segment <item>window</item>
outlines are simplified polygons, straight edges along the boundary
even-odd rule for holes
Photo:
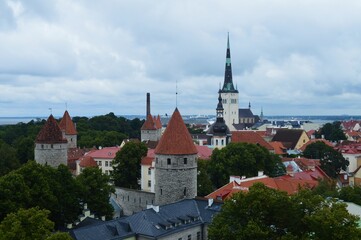
[[[162,196],[162,189],[160,189],[160,193]]]
[[[187,192],[187,190],[185,186],[184,188],[184,196],[186,196]]]
[[[188,235],[188,240],[191,240],[191,235]]]
[[[158,158],[156,158],[156,162],[158,165]]]
[[[148,168],[148,175],[151,175],[151,168]]]
[[[218,144],[218,140],[216,140],[216,145],[215,143],[216,147]]]
[[[73,138],[70,138],[70,141],[73,142]]]
[[[224,144],[224,140],[222,138],[221,143],[222,147]]]
[[[169,157],[167,160],[167,164],[170,165],[171,163],[171,159]]]
[[[105,161],[105,166],[108,167],[108,163],[109,165],[108,161]]]
[[[51,144],[51,148],[53,148],[53,144]]]
[[[200,240],[201,238],[201,232],[197,232],[197,240]]]
[[[148,187],[151,187],[151,180],[148,180]]]
[[[184,160],[184,164],[187,164],[187,158],[182,159]]]
[[[42,150],[44,147],[43,143],[41,146]]]

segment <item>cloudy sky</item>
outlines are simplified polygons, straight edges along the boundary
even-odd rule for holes
[[[230,35],[231,52],[234,83],[238,86],[240,107],[247,107],[250,100],[254,114],[259,114],[263,106],[264,115],[361,115],[361,1],[305,0],[300,1],[272,0],[184,0],[180,1],[162,0],[107,0],[103,1],[79,0],[0,0],[0,116],[47,116],[51,107],[54,115],[61,116],[66,106],[72,116],[91,116],[113,112],[118,115],[135,114],[145,114],[146,91],[151,93],[152,114],[172,113],[176,105],[176,84],[178,88],[178,106],[182,114],[214,114],[217,101],[219,84],[223,82],[226,48],[227,31]]]

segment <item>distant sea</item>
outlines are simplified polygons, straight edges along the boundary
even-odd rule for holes
[[[313,116],[299,115],[295,116],[285,115],[280,115],[278,116],[265,116],[264,118],[270,121],[277,121],[281,120],[290,121],[307,121],[322,124],[329,122],[340,121],[357,120],[361,120],[361,115],[337,115]],[[48,117],[0,117],[0,125],[12,125],[20,123],[27,123],[33,120],[36,121],[40,121]],[[215,115],[183,115],[183,120],[184,118],[185,123],[200,123],[198,124],[206,123],[210,120],[215,120]],[[121,115],[128,119],[132,119],[136,118],[143,119],[146,117],[143,115]],[[170,116],[161,116],[162,123],[165,124],[168,122]],[[60,118],[59,116],[55,118]]]

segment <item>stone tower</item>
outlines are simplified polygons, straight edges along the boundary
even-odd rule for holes
[[[155,150],[155,205],[162,205],[175,202],[184,199],[190,199],[195,197],[197,193],[197,150],[179,112],[177,108],[176,108],[168,124],[166,129]]]
[[[238,105],[239,93],[237,89],[235,89],[232,78],[231,58],[230,51],[229,36],[228,34],[227,43],[225,71],[223,87],[218,91],[221,95],[223,105],[224,109],[224,119],[226,124],[229,128],[231,131],[235,130],[235,129],[232,124],[238,124],[239,122],[239,107]]]
[[[42,164],[47,164],[51,166],[56,167],[62,164],[67,165],[67,140],[63,136],[62,132],[58,124],[52,115],[50,115],[45,124],[37,136],[35,143],[34,157],[36,162]]]
[[[77,146],[77,133],[76,128],[67,110],[64,114],[59,124],[59,126],[63,134],[63,138],[66,138],[68,142],[68,148],[76,148]]]
[[[212,124],[212,125],[207,132],[207,143],[215,148],[219,148],[220,149],[224,147],[230,142],[231,134],[231,133],[225,122],[223,118],[223,111],[224,111],[222,102],[221,93],[219,93],[218,102],[216,110],[216,122]]]
[[[156,117],[153,118],[150,112],[150,93],[147,93],[146,112],[146,119],[144,123],[141,128],[141,141],[159,141],[161,136],[162,130],[162,125],[160,119],[160,117],[156,118]]]

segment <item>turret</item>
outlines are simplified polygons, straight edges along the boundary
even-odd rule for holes
[[[63,134],[63,137],[67,139],[68,143],[68,148],[76,148],[77,146],[77,133],[76,128],[67,110],[66,110],[59,124],[59,126]]]

